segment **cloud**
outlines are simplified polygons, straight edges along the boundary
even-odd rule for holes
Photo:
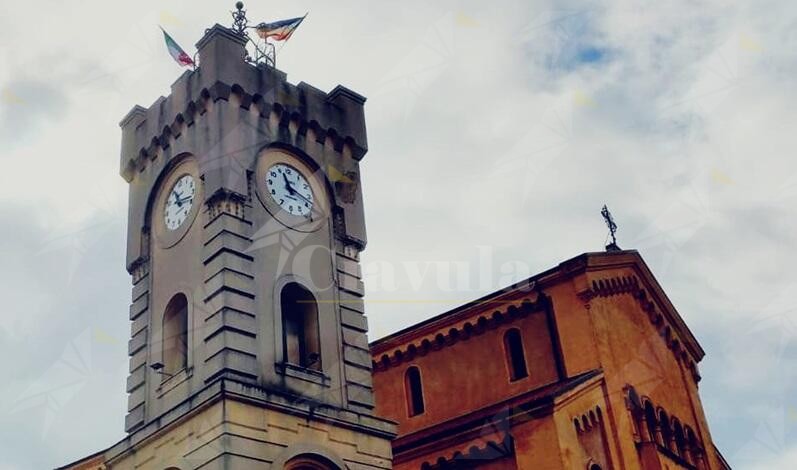
[[[125,344],[129,332],[125,312],[129,297],[129,284],[124,269],[123,249],[119,244],[123,234],[121,221],[97,215],[90,223],[91,229],[72,232],[81,249],[70,243],[47,249],[52,234],[42,220],[29,215],[37,213],[35,207],[4,204],[0,212],[0,249],[4,268],[0,273],[0,294],[7,306],[0,314],[0,355],[6,378],[0,386],[0,452],[9,468],[49,468],[113,442],[113,436],[121,437],[125,398],[124,383],[127,362]],[[90,442],[74,431],[75,421],[97,433]],[[85,413],[97,407],[115,411],[111,413]]]
[[[22,145],[39,131],[43,125],[55,123],[62,119],[67,113],[68,102],[65,93],[61,90],[45,83],[34,81],[15,81],[3,86],[0,92],[0,145],[7,147],[13,145]]]
[[[369,153],[361,168],[370,243],[363,257],[372,340],[583,252],[602,249],[606,234],[599,208],[606,202],[619,222],[619,245],[639,249],[709,354],[701,366],[701,391],[716,442],[733,464],[787,468],[797,464],[792,420],[794,369],[794,262],[797,161],[792,156],[797,104],[793,89],[796,10],[787,2],[662,2],[642,5],[632,0],[601,2],[505,1],[497,5],[412,1],[400,9],[355,0],[313,5],[310,16],[279,55],[278,63],[293,82],[304,81],[327,90],[340,82],[368,96]],[[118,177],[119,118],[134,104],[150,105],[180,73],[164,50],[156,24],[163,19],[187,49],[209,24],[228,21],[228,8],[213,2],[174,2],[166,12],[158,1],[114,5],[45,3],[36,22],[47,35],[31,35],[24,21],[30,6],[20,2],[3,4],[0,19],[0,212],[3,296],[9,306],[0,315],[0,365],[14,379],[0,386],[0,410],[0,448],[9,468],[50,468],[105,446],[122,433],[129,285],[123,258],[126,184]],[[250,17],[289,18],[308,9],[284,2],[267,11],[250,5]],[[469,268],[468,282],[452,290],[457,265]],[[24,407],[53,390],[58,390],[47,405]],[[63,375],[77,357],[90,357],[75,373]],[[766,444],[774,438],[758,433],[763,428],[778,429],[776,446]],[[86,423],[87,433],[71,432],[77,419]],[[24,57],[13,47],[24,39]]]

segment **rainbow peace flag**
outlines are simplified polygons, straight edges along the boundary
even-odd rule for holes
[[[301,23],[307,15],[306,13],[303,17],[300,17],[268,23],[261,23],[254,27],[259,37],[265,39],[270,37],[277,41],[281,41],[289,39],[292,34]]]

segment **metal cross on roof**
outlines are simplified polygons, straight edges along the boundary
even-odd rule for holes
[[[602,207],[601,213],[609,230],[611,238],[611,243],[605,246],[607,251],[619,251],[620,249],[617,243],[616,236],[616,232],[618,227],[606,205]]]

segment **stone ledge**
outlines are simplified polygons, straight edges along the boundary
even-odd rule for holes
[[[227,399],[258,406],[265,410],[271,410],[305,418],[361,433],[365,435],[388,440],[393,439],[397,433],[395,423],[364,413],[359,413],[326,405],[318,405],[254,386],[222,378],[212,382],[180,403],[149,422],[144,424],[144,409],[143,405],[133,410],[127,415],[125,428],[129,431],[129,435],[108,449],[105,453],[106,462],[111,467],[136,447],[155,437],[166,428],[187,419],[218,402]]]

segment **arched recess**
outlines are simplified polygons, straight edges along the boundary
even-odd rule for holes
[[[416,366],[410,366],[405,373],[405,394],[407,405],[408,414],[410,417],[419,415],[425,412],[425,402],[423,394],[423,389],[421,376],[419,368]]]
[[[678,455],[685,458],[686,452],[686,442],[683,428],[680,422],[677,418],[673,418],[672,426],[675,449]]]
[[[644,405],[644,411],[649,434],[652,442],[659,444],[661,444],[660,439],[660,432],[657,431],[658,425],[658,420],[653,404],[649,401],[645,400]]]
[[[345,470],[349,468],[340,457],[334,453],[331,449],[315,444],[305,442],[291,445],[280,453],[273,462],[271,468],[276,469],[280,469],[297,470],[301,469],[320,470]]]
[[[662,438],[662,445],[666,448],[670,450],[674,448],[672,431],[670,419],[668,415],[664,409],[660,408],[658,410],[659,424],[661,432]]]
[[[514,381],[519,380],[528,376],[528,371],[522,337],[520,331],[516,328],[511,328],[504,335],[504,349],[510,377],[510,381]]]
[[[143,215],[145,219],[140,221],[141,227],[151,227],[158,195],[164,185],[176,168],[184,164],[188,164],[192,166],[196,166],[196,162],[195,158],[191,153],[185,152],[172,157],[163,167],[160,171],[147,197],[146,204]]]
[[[162,348],[164,372],[168,374],[172,375],[187,367],[188,361],[188,304],[186,296],[180,292],[171,298],[164,312],[162,324]]]
[[[280,290],[280,307],[282,328],[283,356],[283,361],[290,364],[309,369],[321,370],[322,363],[318,311],[317,301],[310,291],[297,282],[289,282]]]
[[[327,195],[335,206],[336,203],[334,199],[335,193],[335,189],[334,184],[327,173],[331,169],[327,169],[320,167],[318,162],[302,149],[292,145],[282,142],[272,142],[259,150],[257,155],[263,155],[271,151],[283,152],[293,156],[306,166],[312,173],[320,176],[319,179]],[[336,172],[341,170],[334,169]]]
[[[141,253],[144,254],[157,248],[168,249],[179,243],[188,233],[204,207],[204,191],[202,179],[196,159],[191,153],[183,153],[170,159],[161,169],[155,182],[150,189],[145,210],[145,219],[142,224],[142,238]],[[171,187],[184,176],[190,176],[193,180],[194,193],[190,199],[190,209],[184,221],[176,227],[167,228],[164,218],[164,209],[172,194]]]
[[[329,460],[320,456],[311,454],[305,454],[296,457],[287,462],[283,468],[286,470],[341,470],[339,467]]]

